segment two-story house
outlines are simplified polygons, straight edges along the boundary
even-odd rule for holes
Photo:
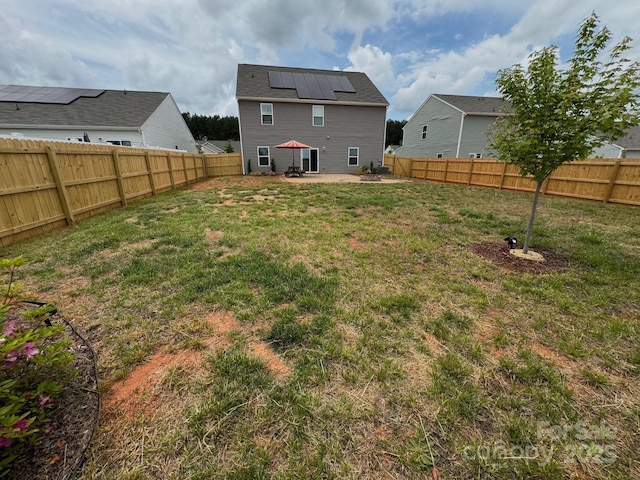
[[[454,158],[470,157],[479,158],[495,155],[488,147],[489,140],[486,133],[493,122],[502,115],[506,103],[502,98],[453,95],[432,94],[411,117],[403,128],[403,145],[394,152],[399,156],[410,157]]]
[[[243,64],[238,64],[236,94],[238,100],[241,150],[244,169],[250,161],[252,171],[269,172],[271,159],[275,160],[277,171],[283,171],[293,164],[308,173],[349,173],[372,164],[376,166],[382,164],[386,129],[386,113],[389,103],[365,73]],[[312,148],[291,151],[274,147],[292,138]]]

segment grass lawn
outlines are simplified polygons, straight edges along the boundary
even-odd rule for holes
[[[101,423],[81,477],[87,479],[432,478],[434,466],[443,479],[486,478],[497,479],[640,478],[640,212],[638,208],[548,197],[541,198],[532,248],[550,249],[567,259],[567,267],[550,273],[517,273],[498,267],[472,251],[472,243],[501,241],[507,234],[523,238],[531,202],[531,195],[488,189],[425,183],[381,184],[295,184],[255,177],[219,179],[143,201],[1,250],[1,257],[25,256],[20,279],[31,296],[51,302],[89,338],[98,354],[103,396]]]

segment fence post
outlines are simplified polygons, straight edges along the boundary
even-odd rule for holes
[[[470,163],[469,174],[467,182],[467,185],[470,185],[471,183],[473,171],[474,163],[475,158],[471,158]]]
[[[122,205],[125,206],[127,205],[126,195],[125,193],[121,171],[120,166],[119,157],[116,149],[115,148],[112,150],[112,154],[118,189],[121,200]]]
[[[157,192],[155,184],[150,157],[149,151],[145,151],[145,160],[146,166],[148,173],[149,181],[152,191],[152,195],[155,196],[157,195]]]
[[[445,165],[443,177],[443,183],[446,183],[448,168],[448,159],[445,159]]]
[[[545,179],[541,188],[541,194],[546,195],[547,188],[550,181],[551,174],[545,178]]]
[[[429,166],[429,158],[427,158],[426,161],[424,177],[424,180],[427,180],[428,176]]]
[[[201,157],[203,169],[203,179],[208,179],[207,164],[207,160],[205,154],[200,154]]]
[[[612,191],[615,185],[617,178],[621,162],[620,159],[617,159],[609,179],[609,183],[607,189],[603,198],[603,202],[606,203],[608,202],[611,196]]]
[[[65,186],[60,174],[56,151],[49,145],[45,146],[51,170],[58,193],[58,196],[68,225],[72,225],[76,222],[70,206],[70,200]]]
[[[173,168],[172,163],[172,157],[168,151],[166,155],[167,157],[168,165],[169,169],[170,179],[172,189],[175,189],[175,184]]]
[[[503,170],[501,176],[500,182],[499,189],[502,189],[504,184],[504,180],[506,175],[507,165],[508,167],[507,161],[503,162]]]
[[[183,170],[185,178],[185,186],[189,184],[188,177],[187,169],[186,164],[185,155],[183,152],[181,155]]]

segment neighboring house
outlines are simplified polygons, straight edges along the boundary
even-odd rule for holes
[[[277,170],[281,172],[294,165],[309,173],[349,173],[371,164],[378,165],[382,163],[385,143],[387,100],[364,73],[353,72],[238,64],[236,95],[238,101],[241,148],[244,169],[250,159],[252,171],[269,172],[271,157],[275,160]],[[279,149],[274,146],[292,139],[308,145],[311,149],[295,150]]]
[[[597,158],[640,158],[640,126],[635,126],[628,130],[627,134],[623,137],[612,142],[607,142],[593,152],[593,156]]]
[[[479,158],[496,155],[488,147],[488,138],[485,132],[496,119],[505,114],[501,112],[507,103],[500,98],[490,97],[432,94],[411,117],[403,128],[403,145],[394,151],[398,156],[409,157],[457,158],[470,157]]]
[[[0,135],[71,141],[87,141],[139,147],[160,147],[198,153],[197,146],[171,94],[164,92],[154,92],[5,85],[0,85]]]
[[[400,145],[388,145],[384,152],[387,154],[394,154],[395,151],[399,148],[400,148]]]
[[[203,142],[197,142],[200,152],[206,154],[217,154],[226,153],[227,144],[230,143],[233,150],[233,153],[240,152],[240,142],[233,140],[208,140]]]
[[[199,142],[197,141],[198,148],[200,153],[207,154],[217,154],[224,153],[224,149],[217,146],[217,145],[210,141]]]

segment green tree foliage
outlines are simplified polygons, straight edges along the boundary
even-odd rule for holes
[[[554,45],[530,54],[527,69],[520,65],[499,71],[496,81],[499,93],[511,104],[509,113],[494,123],[490,131],[491,145],[499,152],[501,160],[518,165],[521,176],[531,175],[536,182],[536,189],[523,250],[528,253],[540,189],[545,179],[562,164],[587,157],[604,142],[620,138],[631,127],[639,123],[638,109],[640,98],[638,91],[640,85],[639,64],[623,58],[623,53],[630,49],[631,39],[627,37],[610,49],[606,60],[604,53],[612,35],[606,27],[599,28],[598,16],[594,13],[581,24],[576,40],[574,55],[564,70],[559,67],[558,49]]]
[[[195,139],[200,140],[239,140],[239,125],[237,117],[229,116],[222,117],[218,115],[210,116],[191,114],[188,112],[182,114],[187,125]]]
[[[388,147],[390,145],[401,145],[403,138],[403,128],[407,121],[405,120],[387,120],[386,129],[386,138],[385,147]]]

